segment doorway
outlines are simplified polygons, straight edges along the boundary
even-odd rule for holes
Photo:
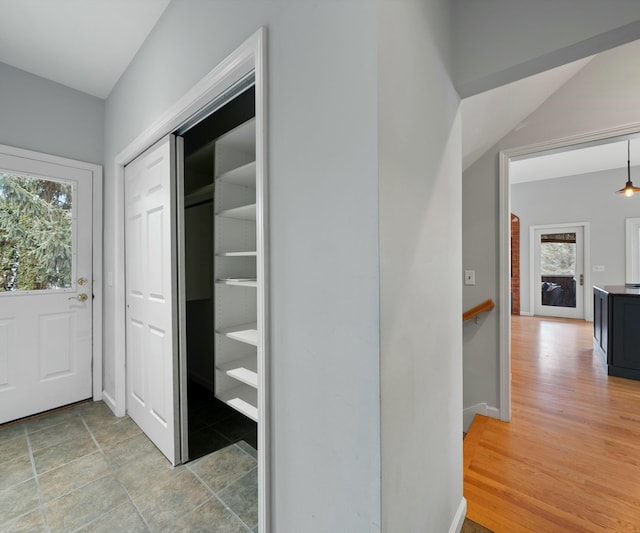
[[[102,356],[100,351],[94,352],[94,333],[99,340],[101,324],[96,326],[94,312],[96,303],[101,303],[94,261],[96,246],[101,247],[101,227],[93,212],[101,216],[101,210],[96,205],[95,187],[101,188],[101,170],[98,166],[5,146],[0,146],[0,303],[0,424],[89,398],[100,399],[101,385],[96,386],[96,373],[93,358]],[[93,298],[98,292],[98,302]]]
[[[529,288],[533,295],[534,315],[579,319],[584,319],[585,283],[584,225],[562,225],[558,226],[531,226],[531,256],[533,265]]]
[[[228,329],[256,322],[257,256],[255,213],[222,215],[232,209],[242,209],[256,204],[255,172],[255,86],[249,87],[201,121],[180,134],[178,156],[178,240],[183,242],[181,257],[184,261],[179,282],[185,287],[180,300],[184,327],[181,338],[187,371],[186,417],[188,426],[183,432],[183,459],[192,460],[227,446],[231,443],[242,443],[257,454],[257,372],[256,343],[235,331],[232,335],[223,333]],[[256,331],[256,326],[248,326],[241,331]]]

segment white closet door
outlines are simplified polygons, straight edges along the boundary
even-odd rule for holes
[[[126,303],[126,326],[127,410],[131,417],[170,461],[175,465],[179,446],[177,397],[178,361],[176,323],[175,228],[175,137],[170,135],[146,151],[125,168]]]

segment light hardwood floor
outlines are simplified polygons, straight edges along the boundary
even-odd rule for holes
[[[592,348],[592,323],[537,317],[512,317],[512,421],[508,423],[477,416],[464,442],[464,491],[468,506],[467,517],[498,533],[607,532],[640,532],[640,381],[608,377],[604,361]]]

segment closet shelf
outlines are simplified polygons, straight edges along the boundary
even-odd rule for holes
[[[219,365],[218,370],[235,379],[254,388],[258,389],[257,359],[255,355],[240,359],[227,362]]]
[[[221,217],[243,220],[252,221],[256,221],[256,204],[251,204],[242,206],[218,212],[216,216]]]
[[[229,278],[225,279],[215,279],[216,283],[230,286],[249,287],[257,287],[257,280],[254,278]]]
[[[201,187],[190,193],[184,197],[184,206],[187,208],[205,201],[213,199],[215,184],[208,184],[208,185]]]
[[[244,251],[240,252],[225,252],[217,253],[216,256],[219,257],[256,257],[257,255],[257,251]]]
[[[258,344],[257,323],[250,323],[231,327],[218,329],[217,333],[231,339],[255,346]]]
[[[257,394],[257,390],[254,388],[244,384],[237,387],[224,391],[218,393],[217,397],[222,401],[244,414],[256,422],[258,421]]]
[[[256,169],[256,161],[251,162],[226,172],[217,177],[216,180],[217,181],[238,185],[255,189]]]

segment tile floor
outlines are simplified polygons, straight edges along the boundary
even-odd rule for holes
[[[173,468],[140,430],[128,417],[116,418],[103,402],[90,402],[28,421],[0,427],[0,532],[176,532],[257,533],[257,473],[255,448],[242,439],[232,444],[219,439],[223,447],[188,464]]]

